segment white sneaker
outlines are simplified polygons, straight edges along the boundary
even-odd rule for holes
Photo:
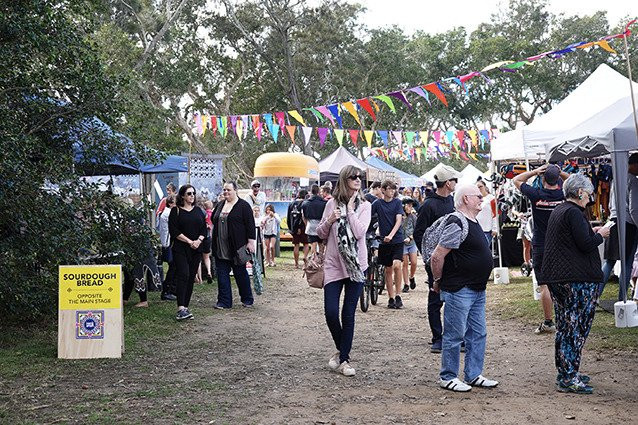
[[[492,388],[496,387],[499,383],[498,381],[492,380],[486,378],[481,375],[478,375],[477,377],[470,382],[465,382],[468,384],[472,386],[486,388]]]
[[[342,375],[347,376],[354,376],[355,374],[355,369],[346,361],[344,361],[338,368],[338,370]]]
[[[339,368],[340,364],[339,362],[340,358],[340,352],[336,352],[329,360],[328,364],[331,370],[336,370]]]
[[[453,378],[452,380],[439,380],[440,387],[449,390],[457,392],[466,392],[471,391],[472,387],[466,384],[457,378]]]

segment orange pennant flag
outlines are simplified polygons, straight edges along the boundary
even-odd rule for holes
[[[296,125],[285,125],[286,129],[291,139],[293,144],[295,143],[295,139]]]

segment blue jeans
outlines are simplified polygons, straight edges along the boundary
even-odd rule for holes
[[[218,287],[218,299],[217,304],[228,309],[232,307],[232,294],[230,276],[230,271],[232,269],[239,291],[241,302],[247,305],[252,305],[254,301],[249,278],[245,264],[239,265],[235,265],[233,261],[226,260],[215,258]]]
[[[462,342],[465,341],[466,351],[465,355],[464,378],[469,382],[481,374],[483,368],[487,334],[485,312],[485,291],[476,291],[465,287],[456,292],[441,291],[441,299],[445,302],[444,317],[444,330],[442,344],[442,353],[440,379],[445,380],[450,380],[458,377],[460,362],[460,351]]]
[[[336,281],[324,285],[324,310],[327,324],[337,349],[340,353],[340,362],[349,361],[349,354],[351,350],[354,333],[355,315],[358,300],[360,296],[363,286],[363,282],[354,282],[348,278]],[[340,322],[339,317],[339,304],[342,290],[345,286],[345,293]]]

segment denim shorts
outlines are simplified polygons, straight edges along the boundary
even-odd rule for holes
[[[417,253],[417,247],[415,242],[413,241],[408,245],[403,244],[403,255],[414,254],[412,253]]]

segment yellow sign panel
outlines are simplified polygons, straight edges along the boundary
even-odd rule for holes
[[[92,265],[88,266],[59,266],[59,310],[86,310],[120,308],[121,304],[122,272],[121,265]]]

